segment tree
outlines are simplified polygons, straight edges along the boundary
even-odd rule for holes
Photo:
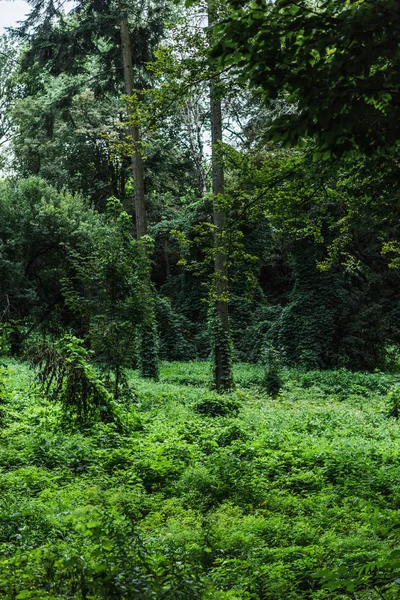
[[[353,151],[369,155],[394,150],[400,141],[400,128],[398,114],[400,99],[400,55],[398,41],[400,30],[400,7],[396,0],[381,1],[361,0],[328,0],[322,3],[313,3],[306,0],[280,0],[276,2],[255,0],[230,0],[234,13],[215,27],[216,42],[214,52],[222,67],[231,69],[242,82],[248,84],[273,109],[266,134],[270,139],[284,141],[287,145],[298,143],[307,135],[318,139],[319,151],[326,158],[333,154],[338,156]]]
[[[0,147],[1,151],[0,164],[3,168],[6,157],[6,150],[12,138],[14,131],[13,122],[11,116],[13,107],[20,92],[15,78],[15,74],[18,64],[15,58],[15,50],[12,46],[9,39],[4,35],[0,37]]]
[[[130,107],[128,113],[130,122],[129,129],[132,145],[132,169],[134,185],[136,226],[136,234],[138,241],[147,234],[148,229],[147,225],[146,206],[141,142],[138,122],[133,111]],[[149,296],[150,310],[148,318],[142,326],[140,340],[139,367],[143,377],[158,379],[158,334],[155,320],[153,300]],[[131,37],[128,18],[127,6],[120,2],[121,13],[120,28],[125,89],[127,95],[133,102],[134,92],[134,74],[132,60],[132,52]],[[150,287],[150,273],[148,273],[148,283]]]
[[[233,386],[233,379],[231,366],[230,331],[228,300],[229,295],[228,282],[227,257],[224,247],[224,237],[226,233],[226,216],[225,211],[221,206],[221,198],[224,193],[224,173],[221,154],[223,140],[222,135],[223,130],[220,92],[218,88],[218,79],[215,75],[210,81],[210,104],[211,126],[212,158],[213,221],[215,229],[215,261],[214,265],[215,277],[215,307],[211,307],[216,313],[211,317],[212,337],[212,349],[214,356],[214,381],[217,391],[228,390]],[[215,16],[215,8],[210,1],[208,7],[208,26],[212,26]],[[212,322],[215,317],[215,323]]]
[[[25,54],[23,65],[35,68],[38,62],[46,65],[48,71],[55,75],[61,73],[78,74],[84,72],[89,74],[94,64],[97,87],[119,91],[124,81],[128,102],[133,102],[134,90],[142,87],[147,76],[144,67],[145,62],[151,58],[151,54],[162,33],[166,6],[154,3],[150,0],[146,3],[93,1],[87,2],[79,2],[70,15],[65,17],[62,11],[62,1],[58,3],[37,1],[33,3],[33,9],[20,31],[21,36],[30,40],[30,48]],[[138,125],[134,118],[134,112],[129,104],[128,115],[135,200],[135,211],[137,240],[147,234],[147,224],[141,142]],[[154,368],[141,369],[144,376],[157,376],[156,362],[157,334],[154,323],[154,310],[149,320],[143,327],[141,347],[149,349],[149,344],[153,339],[153,348],[151,354],[154,360],[150,361]],[[120,75],[122,65],[123,79]],[[115,35],[118,29],[119,37]]]
[[[385,364],[388,346],[398,343],[400,327],[398,304],[400,289],[399,272],[388,268],[388,261],[382,250],[390,254],[394,266],[398,266],[399,247],[398,242],[398,165],[395,159],[365,159],[355,164],[313,160],[314,145],[306,151],[266,148],[230,159],[230,173],[236,163],[235,179],[232,183],[231,196],[240,215],[246,214],[246,221],[267,216],[273,236],[273,245],[267,251],[271,258],[279,251],[285,254],[290,265],[294,284],[287,297],[279,298],[281,306],[271,325],[258,323],[258,336],[284,351],[281,357],[286,363],[314,368],[329,368],[343,366],[354,369],[372,369]],[[276,303],[277,290],[272,289],[270,275],[261,282],[267,298]]]
[[[143,235],[147,234],[147,223],[143,168],[141,143],[138,123],[135,120],[134,112],[130,109],[129,114],[130,123],[129,130],[133,145],[132,152],[132,171],[134,183],[135,204],[136,226],[137,239],[140,239]],[[122,55],[125,87],[125,91],[127,96],[133,99],[135,87],[134,84],[134,76],[132,58],[132,52],[131,37],[128,18],[127,8],[121,2],[121,12],[122,10],[120,25]]]
[[[152,300],[148,282],[148,260],[144,252],[132,235],[132,218],[123,210],[120,202],[114,198],[107,203],[106,218],[101,220],[102,227],[98,227],[91,237],[91,247],[84,257],[76,253],[71,253],[70,260],[74,267],[74,276],[64,278],[62,288],[66,304],[74,314],[87,324],[87,339],[98,360],[106,370],[107,387],[113,386],[114,397],[118,397],[121,385],[124,381],[124,367],[131,366],[138,330],[142,324],[148,321],[148,313],[152,314]]]
[[[146,61],[150,60],[154,49],[159,41],[164,29],[163,21],[167,10],[166,4],[158,5],[150,0],[145,3],[130,1],[125,2],[89,1],[78,2],[69,15],[64,15],[62,8],[64,1],[32,2],[33,8],[26,21],[16,34],[29,43],[28,49],[23,53],[22,70],[30,73],[27,95],[35,95],[46,85],[44,73],[57,76],[74,76],[60,103],[67,121],[70,116],[69,107],[74,97],[87,89],[92,90],[97,99],[102,98],[108,93],[118,97],[124,89],[131,99],[135,90],[139,90],[148,83],[149,76],[145,68]],[[132,120],[132,111],[128,106],[130,140],[132,148],[132,171],[135,189],[136,227],[139,238],[147,232],[144,181],[138,124]]]
[[[209,49],[211,41],[209,37],[210,28],[221,8],[220,4],[211,0],[204,3],[199,2],[195,10],[185,21],[185,30],[178,38],[178,52],[175,46],[165,47],[159,55],[160,63],[169,77],[163,91],[170,104],[177,105],[176,98],[180,96],[180,110],[184,112],[184,122],[187,127],[190,149],[194,158],[199,176],[199,192],[205,194],[207,181],[205,163],[204,140],[202,131],[205,120],[211,130],[212,220],[214,233],[213,248],[213,274],[209,297],[210,312],[209,321],[212,355],[214,385],[218,391],[229,390],[233,384],[231,364],[231,346],[228,301],[229,294],[228,283],[228,263],[226,253],[226,220],[224,196],[222,99],[225,89],[215,68],[213,62],[209,60]],[[207,98],[207,111],[203,110],[204,98]]]
[[[98,99],[91,88],[84,89],[78,77],[65,75],[57,77],[46,75],[44,79],[44,89],[33,95],[27,95],[16,102],[13,112],[13,124],[16,134],[11,141],[14,155],[13,166],[19,175],[26,177],[33,175],[41,177],[59,189],[67,188],[72,192],[79,192],[87,196],[99,211],[104,211],[107,199],[112,196],[120,198],[124,203],[128,203],[129,191],[129,162],[115,155],[108,138],[115,139],[121,129],[118,114],[121,109],[121,103],[119,99],[108,94]]]
[[[34,177],[17,182],[1,182],[0,190],[0,310],[5,321],[18,322],[26,328],[13,341],[13,351],[19,350],[18,346],[21,339],[34,329],[41,330],[45,333],[60,333],[65,326],[73,327],[78,334],[82,336],[82,324],[73,319],[66,307],[62,295],[60,280],[73,275],[75,271],[70,255],[74,253],[83,257],[87,256],[95,232],[102,227],[100,216],[90,208],[82,197],[65,192],[59,192],[41,179]]]

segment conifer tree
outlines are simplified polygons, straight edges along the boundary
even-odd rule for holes
[[[68,16],[63,14],[63,0],[32,0],[32,11],[17,33],[30,44],[24,56],[23,68],[27,70],[39,66],[45,67],[51,74],[58,75],[62,73],[77,74],[87,73],[87,62],[99,62],[102,68],[96,70],[96,80],[92,84],[98,94],[107,89],[120,94],[123,84],[127,96],[132,99],[135,92],[144,86],[147,76],[143,65],[151,58],[152,51],[162,35],[166,4],[149,1],[142,3],[128,0],[121,2],[102,0],[80,0]],[[134,120],[132,112],[128,107],[130,142],[132,146],[132,172],[134,184],[136,229],[138,239],[147,234],[147,227],[144,178],[139,127]],[[146,341],[142,340],[141,346],[149,354],[149,346],[153,347],[150,355],[155,356],[153,368],[141,369],[145,376],[157,377],[157,338],[154,323],[154,308],[150,307],[148,320],[143,327],[142,336],[146,336]],[[150,287],[150,277],[146,275]],[[82,85],[88,84],[83,80]]]

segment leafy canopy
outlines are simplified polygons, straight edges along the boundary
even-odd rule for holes
[[[278,0],[274,2],[263,0],[229,0],[234,11],[231,16],[216,26],[217,41],[214,52],[220,61],[221,67],[233,69],[241,81],[257,91],[266,103],[284,98],[284,108],[273,113],[267,134],[270,138],[292,144],[297,143],[306,136],[315,136],[318,140],[321,153],[327,158],[332,154],[341,155],[352,152],[370,155],[391,150],[400,142],[400,128],[398,119],[400,71],[399,67],[400,55],[398,42],[400,27],[400,5],[394,0],[383,1],[359,0],[330,0],[314,3],[307,0]]]

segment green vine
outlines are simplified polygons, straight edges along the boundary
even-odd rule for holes
[[[211,354],[210,358],[213,370],[213,387],[218,391],[227,391],[234,388],[234,383],[232,375],[232,343],[231,334],[225,331],[215,309],[211,308],[209,311],[207,324],[210,338]]]
[[[5,380],[8,374],[6,365],[2,361],[9,353],[10,348],[9,339],[10,335],[13,330],[9,323],[3,323],[0,328],[0,424],[2,424],[5,414],[4,406],[7,400],[6,393]]]
[[[263,361],[264,371],[262,382],[262,387],[272,398],[276,398],[278,396],[282,386],[281,372],[281,360],[279,351],[271,347],[267,347],[264,351]]]
[[[159,376],[159,344],[157,324],[153,314],[146,322],[141,325],[140,330],[139,359],[139,370],[142,377],[158,380]]]

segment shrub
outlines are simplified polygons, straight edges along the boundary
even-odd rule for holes
[[[197,413],[212,416],[221,416],[234,415],[238,413],[240,406],[239,401],[229,396],[224,397],[214,396],[210,396],[200,399],[195,405],[194,409]]]
[[[262,386],[268,394],[274,398],[278,396],[282,386],[282,381],[280,371],[280,355],[278,351],[271,347],[264,351],[264,374],[262,380]]]
[[[389,412],[388,416],[392,417],[398,420],[400,416],[400,385],[395,385],[388,393],[386,398],[388,403]]]

